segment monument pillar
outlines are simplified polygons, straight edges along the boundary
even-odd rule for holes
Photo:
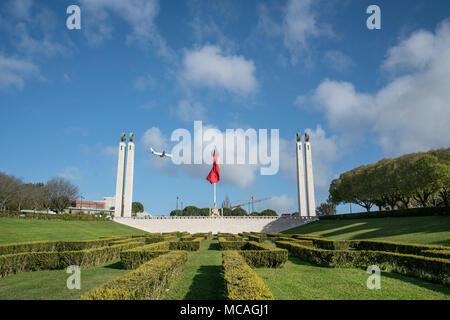
[[[131,132],[127,149],[127,159],[126,172],[125,187],[124,200],[124,204],[123,217],[132,217],[132,204],[133,186],[134,164],[134,151],[135,147],[134,142],[134,134]]]
[[[118,165],[117,172],[116,187],[115,200],[115,204],[114,217],[121,217],[123,210],[123,195],[124,183],[125,155],[126,149],[125,138],[125,134],[122,132],[121,141],[119,145],[118,156]]]
[[[307,216],[308,214],[306,208],[306,202],[305,179],[305,175],[303,159],[304,159],[302,144],[301,140],[301,136],[298,132],[297,137],[296,151],[297,159],[297,176],[298,198],[298,208],[300,216]]]
[[[314,185],[313,170],[312,163],[311,146],[309,140],[309,135],[305,133],[305,156],[306,178],[306,182],[308,202],[308,216],[312,217],[316,217],[315,207],[316,209],[315,200]]]

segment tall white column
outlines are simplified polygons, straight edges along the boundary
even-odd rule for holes
[[[130,134],[130,141],[127,148],[127,159],[126,174],[125,187],[124,202],[124,206],[123,217],[132,217],[132,204],[133,186],[134,164],[134,150],[135,146]]]
[[[117,178],[116,183],[115,206],[114,216],[117,217],[122,217],[123,195],[124,181],[125,157],[126,145],[123,141],[119,144],[118,159]]]
[[[303,152],[302,143],[298,134],[297,139],[296,151],[297,159],[297,176],[298,198],[298,208],[300,216],[307,216],[306,203],[305,180],[305,175],[303,159],[304,159]]]
[[[306,177],[307,194],[308,200],[308,216],[316,216],[315,207],[315,199],[314,186],[313,169],[312,165],[311,146],[309,141],[305,141],[305,155]]]

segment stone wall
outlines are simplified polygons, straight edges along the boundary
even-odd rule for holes
[[[210,232],[214,233],[221,232],[228,233],[255,232],[278,232],[293,228],[298,226],[318,220],[316,217],[144,217],[122,217],[118,218],[114,218],[113,221],[149,232],[155,233],[181,231],[186,231],[190,233],[205,232]]]

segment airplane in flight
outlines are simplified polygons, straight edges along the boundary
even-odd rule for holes
[[[156,152],[152,149],[154,148],[150,148],[151,153],[162,158],[165,157],[173,158],[172,157],[172,155],[170,154],[166,154],[165,150],[164,150],[161,152]]]

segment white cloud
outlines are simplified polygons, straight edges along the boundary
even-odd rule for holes
[[[127,37],[127,43],[137,42],[144,46],[150,43],[157,49],[157,53],[162,56],[168,57],[172,57],[172,52],[167,46],[165,41],[158,32],[155,22],[156,17],[159,13],[159,0],[80,0],[83,10],[86,10],[85,20],[86,28],[86,35],[89,42],[95,45],[99,45],[106,39],[110,39],[114,30],[111,13],[121,18],[131,26],[132,31]]]
[[[291,63],[296,65],[299,57],[309,50],[309,40],[321,36],[330,36],[332,33],[327,25],[319,24],[316,12],[313,8],[313,0],[289,0],[283,10],[282,23],[276,23],[269,15],[269,11],[265,6],[260,7],[259,16],[258,27],[271,36],[277,36],[283,38],[283,43],[289,52],[291,57]]]
[[[343,71],[351,68],[355,66],[355,63],[351,57],[347,55],[340,51],[335,50],[331,50],[326,52],[323,59],[325,63],[329,65],[332,68],[338,71]]]
[[[147,75],[141,76],[137,78],[134,85],[134,89],[138,91],[144,91],[150,88],[155,86],[156,82],[155,78],[152,75],[148,74]]]
[[[290,213],[296,211],[297,201],[294,199],[284,194],[280,196],[276,196],[269,200],[268,199],[267,208],[270,209],[274,210],[279,214],[286,213]]]
[[[102,152],[104,155],[113,156],[117,156],[118,154],[118,147],[116,146],[105,146],[107,147],[103,147]]]
[[[320,110],[325,112],[329,126],[341,134],[341,143],[346,145],[357,137],[366,129],[368,124],[372,120],[374,112],[374,100],[371,95],[358,93],[352,84],[347,82],[342,82],[332,81],[325,79],[315,91],[312,96],[312,100],[318,108]]]
[[[186,51],[183,62],[184,68],[182,75],[184,79],[195,85],[217,88],[223,88],[233,93],[248,94],[256,90],[258,84],[254,74],[255,72],[255,67],[252,60],[246,60],[243,56],[229,55],[224,55],[219,47],[208,45],[199,49]]]
[[[450,22],[444,22],[437,29],[435,33],[419,30],[390,50],[381,68],[395,73],[401,71],[401,75],[398,76],[374,94],[366,94],[357,92],[354,86],[349,83],[326,80],[315,90],[314,98],[320,109],[324,111],[331,127],[348,136],[363,131],[375,133],[377,143],[383,148],[384,152],[391,155],[428,150],[433,148],[448,147],[450,134],[450,109],[449,105],[450,97],[450,33]]]
[[[0,52],[0,89],[7,89],[13,87],[19,89],[23,89],[26,79],[39,77],[39,68],[32,63],[24,60],[3,56]]]
[[[206,108],[201,104],[196,102],[192,103],[187,100],[180,100],[177,107],[171,109],[171,113],[177,116],[180,120],[184,121],[189,122],[200,120],[204,121],[205,119]]]
[[[59,177],[71,180],[79,180],[81,179],[81,175],[79,170],[77,167],[73,167],[69,166],[69,167],[64,168],[63,172],[62,172],[58,175]]]

